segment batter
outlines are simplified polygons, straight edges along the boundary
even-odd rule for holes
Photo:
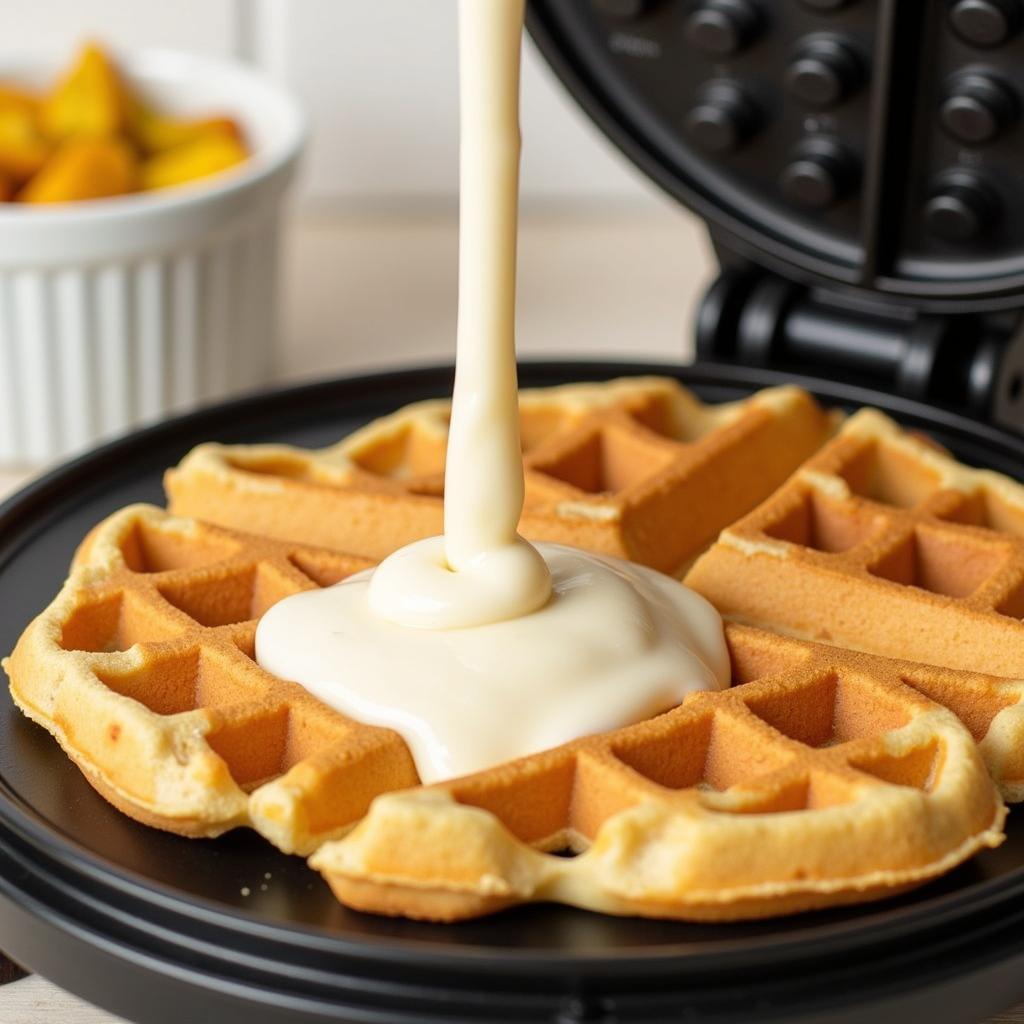
[[[525,495],[518,421],[514,323],[519,154],[518,93],[524,0],[460,0],[460,260],[457,365],[445,476],[445,534],[401,548],[373,570],[326,589],[290,596],[267,611],[256,632],[256,660],[271,673],[304,684],[318,699],[363,722],[392,727],[406,739],[424,783],[468,773],[593,732],[614,729],[679,703],[689,691],[728,686],[729,664],[720,618],[708,602],[669,577],[639,566],[557,545],[531,545],[516,533]]]

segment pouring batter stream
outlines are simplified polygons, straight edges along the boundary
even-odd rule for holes
[[[326,703],[364,722],[392,727],[406,739],[424,783],[463,774],[593,732],[610,730],[675,705],[690,691],[728,686],[729,667],[720,618],[709,604],[674,580],[644,567],[558,545],[529,543],[517,534],[524,489],[518,419],[514,321],[519,151],[518,92],[524,0],[460,0],[460,257],[457,367],[445,475],[445,534],[400,548],[376,568],[329,588],[295,595],[270,608],[259,624],[255,646],[258,663],[276,675],[299,682]]]

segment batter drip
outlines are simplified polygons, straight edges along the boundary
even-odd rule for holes
[[[617,728],[678,704],[690,691],[728,686],[729,664],[720,617],[704,599],[670,578],[641,566],[556,545],[531,545],[516,533],[525,495],[517,404],[514,322],[519,153],[518,94],[524,0],[460,0],[460,279],[456,377],[446,463],[444,536],[419,541],[392,554],[376,568],[332,587],[292,596],[272,607],[258,624],[256,658],[271,673],[303,684],[322,701],[363,722],[392,727],[406,739],[424,783],[465,774],[591,733]]]

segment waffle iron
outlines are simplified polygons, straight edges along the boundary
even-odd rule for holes
[[[879,406],[908,426],[927,430],[963,460],[1024,478],[1024,341],[1024,195],[1014,157],[1024,157],[1024,1],[989,0],[533,0],[529,28],[546,57],[592,118],[651,178],[706,219],[723,269],[700,308],[694,366],[582,362],[524,364],[524,387],[647,372],[673,374],[708,401],[725,401],[786,380],[802,384],[831,406]],[[931,885],[880,903],[762,922],[712,926],[611,918],[563,908],[535,906],[449,927],[388,920],[346,912],[306,866],[243,830],[214,841],[189,841],[136,825],[97,796],[47,735],[20,715],[0,692],[0,949],[84,998],[142,1024],[309,1024],[327,1021],[397,1024],[542,1021],[558,1024],[787,1021],[969,1023],[1024,1001],[1024,811],[1012,812],[1006,842]],[[288,388],[202,410],[121,439],[56,470],[0,507],[0,650],[9,650],[26,622],[56,593],[75,545],[93,523],[128,502],[162,500],[161,472],[199,441],[276,441],[319,446],[402,404],[450,391],[451,367],[428,367]]]

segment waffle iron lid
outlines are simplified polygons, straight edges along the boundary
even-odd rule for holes
[[[736,257],[800,282],[924,309],[984,311],[1017,307],[1024,284],[1024,3],[1016,0],[531,0],[530,29],[543,54],[596,123],[652,179],[706,220],[725,264]]]

